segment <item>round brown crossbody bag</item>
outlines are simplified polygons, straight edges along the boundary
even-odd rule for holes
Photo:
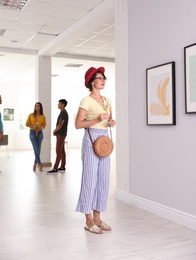
[[[92,137],[90,133],[90,131],[88,127],[88,132],[92,145],[94,151],[96,155],[103,158],[108,156],[112,153],[114,146],[112,139],[112,134],[111,136],[111,140],[109,137],[105,136],[104,135],[99,137],[93,142]],[[110,134],[111,132],[111,126],[110,128]]]

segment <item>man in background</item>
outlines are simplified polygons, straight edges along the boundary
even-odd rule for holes
[[[67,105],[67,101],[64,99],[60,99],[58,103],[58,108],[60,109],[60,113],[57,119],[56,127],[54,131],[53,130],[53,135],[56,136],[56,160],[52,170],[46,172],[48,173],[45,174],[54,174],[59,172],[57,171],[64,171],[66,170],[65,165],[66,167],[66,154],[64,146],[65,144],[65,139],[67,135],[68,122],[69,118],[68,114],[65,108]],[[60,166],[59,168],[59,163],[61,163]]]

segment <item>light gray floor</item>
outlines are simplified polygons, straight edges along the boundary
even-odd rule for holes
[[[83,215],[75,212],[75,208],[80,187],[81,169],[80,150],[75,150],[69,149],[67,168],[67,172],[52,176],[46,175],[46,170],[51,168],[44,168],[44,172],[32,172],[33,156],[32,152],[9,152],[9,158],[6,157],[6,153],[1,149],[0,155],[0,260],[58,260],[71,259],[114,260],[126,259],[137,260],[196,260],[196,232],[167,220],[132,206],[126,204],[119,201],[114,198],[115,181],[115,169],[114,158],[112,158],[111,184],[107,212],[103,214],[103,220],[112,226],[112,231],[99,235],[92,234],[84,230],[85,219]]]

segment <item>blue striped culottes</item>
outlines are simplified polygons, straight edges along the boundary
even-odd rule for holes
[[[81,188],[77,205],[76,211],[86,214],[90,214],[93,209],[99,212],[102,212],[106,210],[108,194],[109,190],[110,174],[110,157],[101,158],[96,155],[93,150],[92,145],[87,130],[85,130],[82,146],[82,167],[83,167],[82,171]],[[99,136],[104,135],[108,136],[108,130],[96,129],[90,128],[90,132],[93,140],[96,140]]]

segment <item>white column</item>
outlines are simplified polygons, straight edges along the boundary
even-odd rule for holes
[[[52,165],[51,160],[51,57],[43,56],[38,56],[37,59],[36,66],[35,93],[36,102],[41,102],[43,106],[44,115],[46,116],[46,120],[47,124],[46,128],[43,131],[44,137],[42,145],[41,154],[41,160],[43,164],[43,166],[50,166]]]
[[[116,119],[117,123],[116,132],[116,174],[117,178],[116,185],[117,190],[120,190],[124,192],[129,192],[129,113],[128,109],[129,105],[128,100],[129,95],[128,86],[128,13],[127,4],[128,0],[116,0],[115,3],[115,70],[116,92]]]

